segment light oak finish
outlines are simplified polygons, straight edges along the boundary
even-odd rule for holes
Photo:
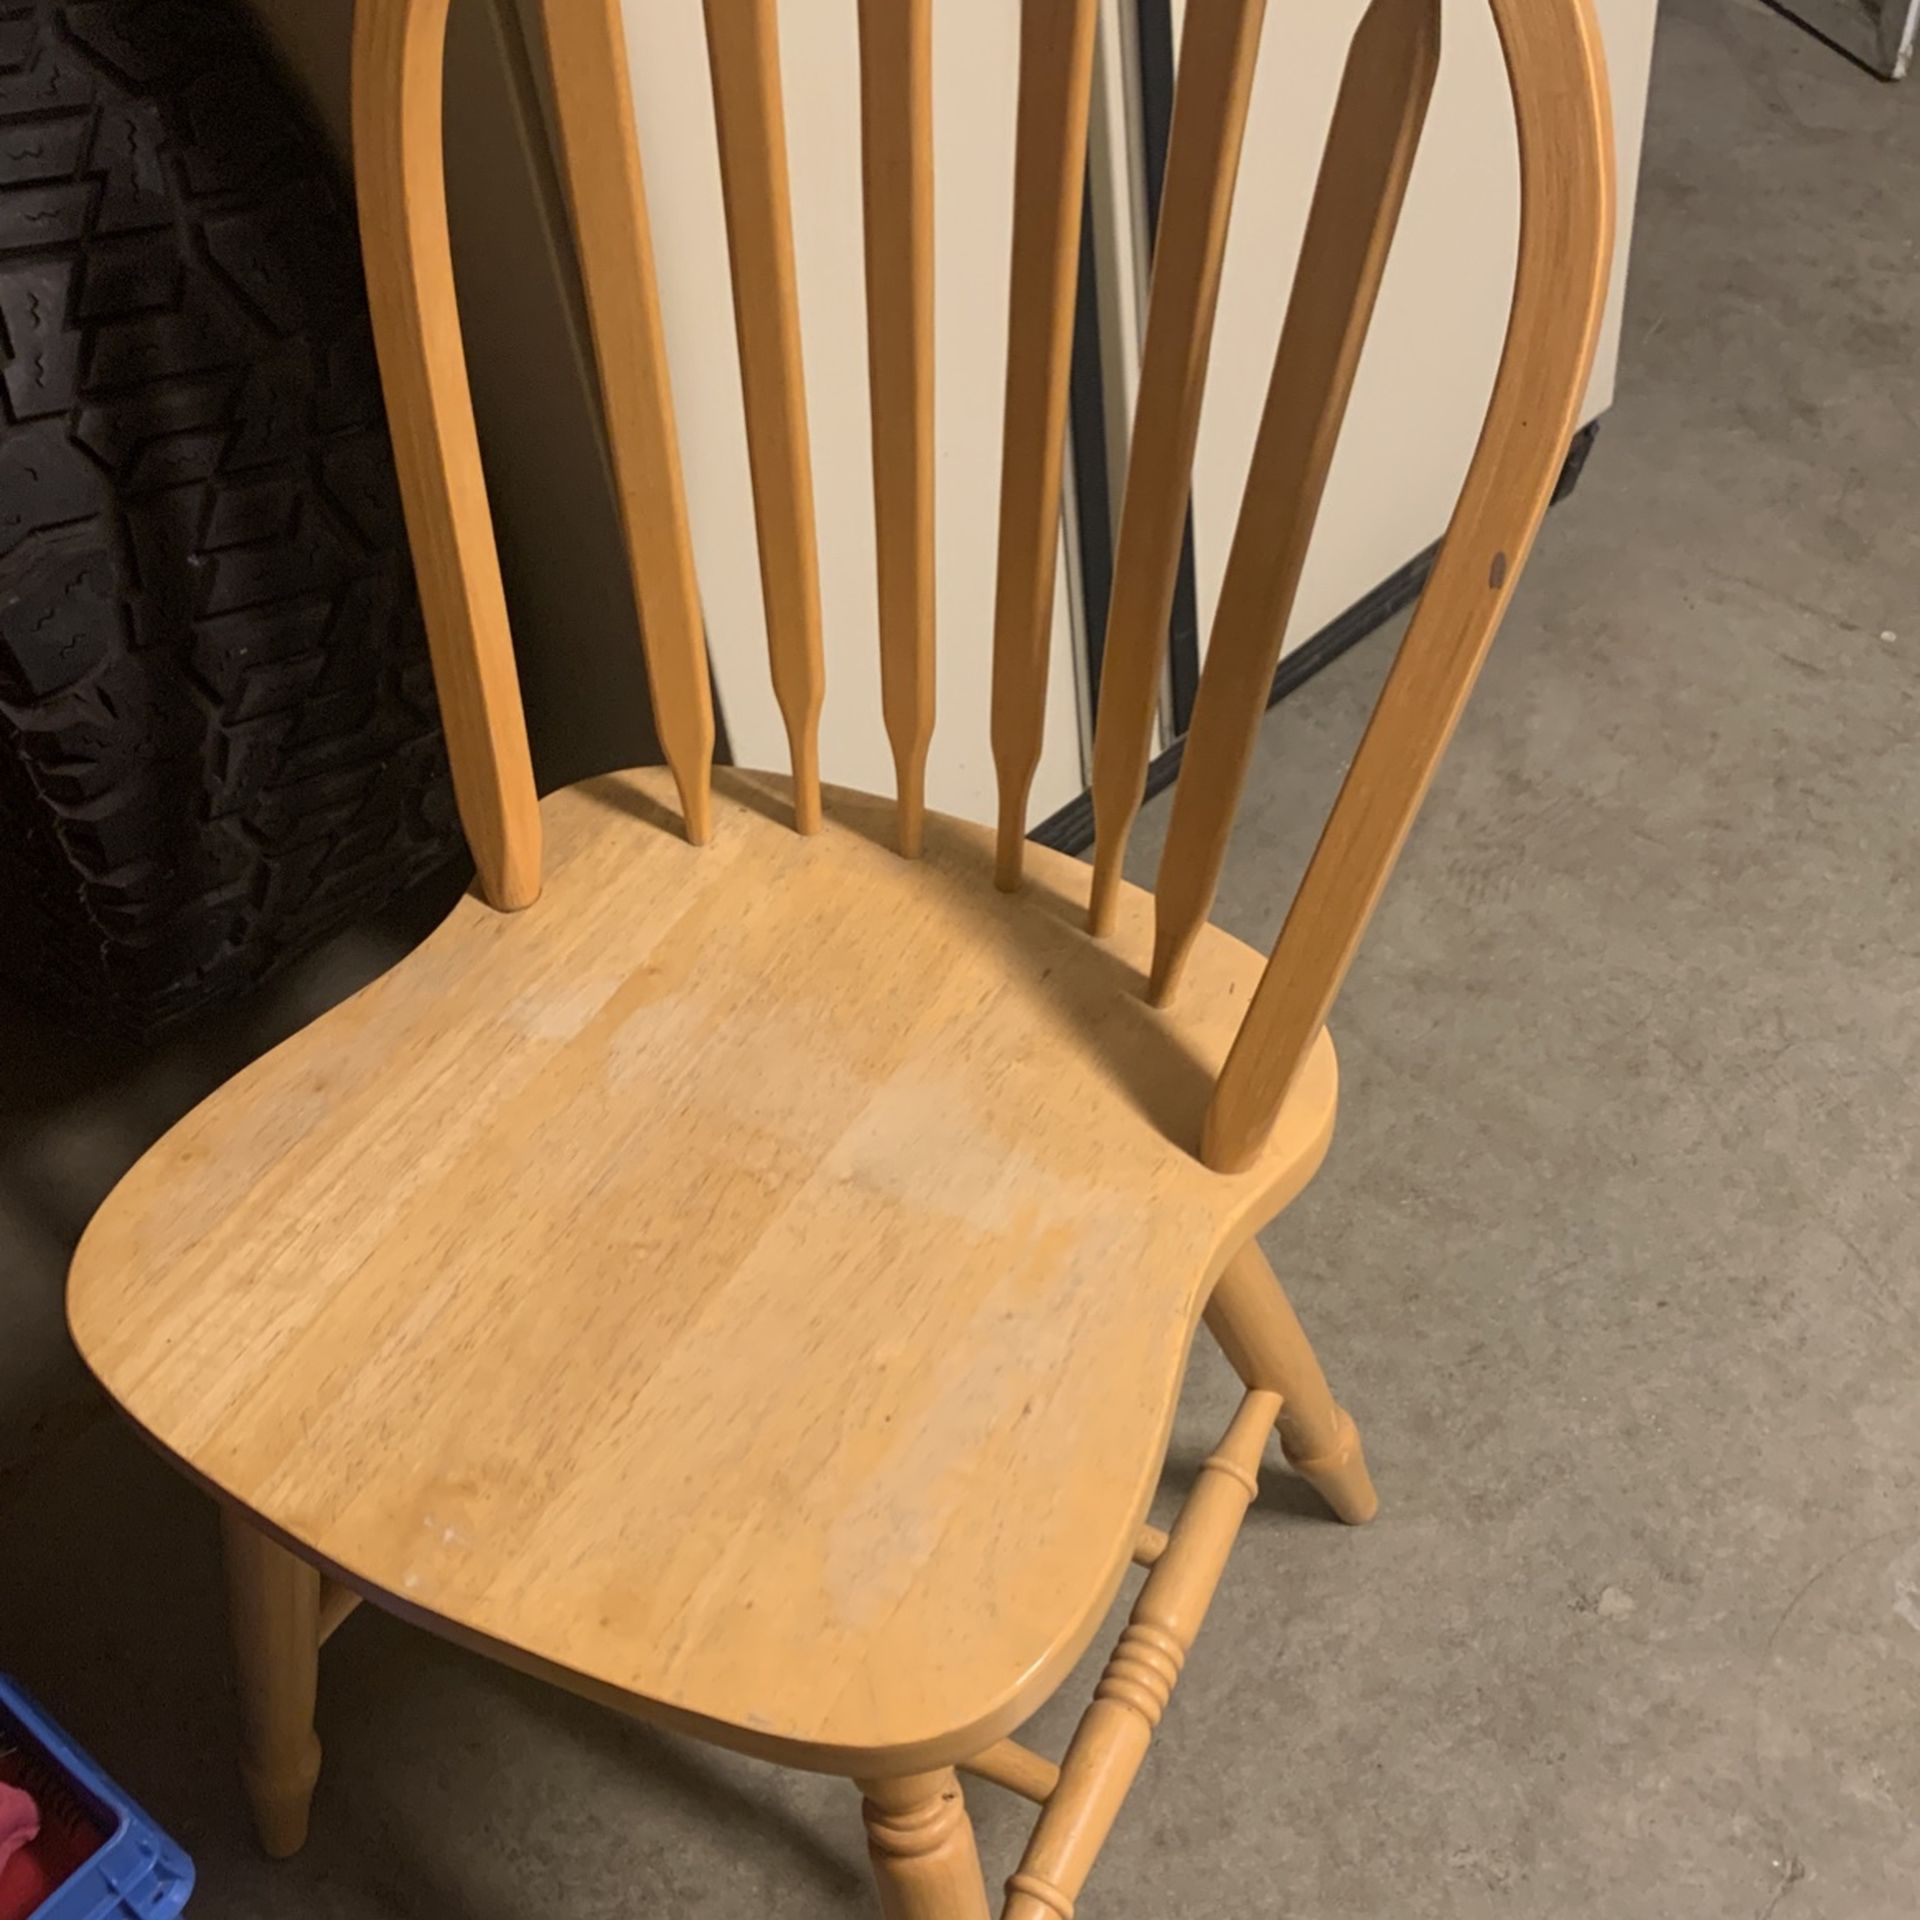
[[[1061,483],[1097,0],[1025,0],[1022,11],[1012,251],[990,720],[998,793],[997,886],[1010,892],[1022,883],[1029,794],[1041,751],[1059,528]]]
[[[1612,122],[1599,34],[1586,0],[1492,0],[1516,108],[1521,176],[1521,233],[1511,321],[1483,432],[1432,575],[1298,891],[1208,1113],[1205,1153],[1209,1163],[1226,1170],[1249,1165],[1324,1021],[1467,699],[1540,526],[1585,392],[1613,250]]]
[[[1012,1739],[1003,1739],[961,1764],[961,1771],[989,1781],[1038,1804],[1043,1804],[1058,1784],[1060,1770],[1056,1765]]]
[[[1150,991],[1161,1002],[1173,991],[1186,952],[1211,911],[1230,830],[1252,754],[1410,176],[1440,56],[1441,0],[1374,0],[1356,31],[1332,123],[1217,608],[1156,883],[1156,945]],[[1116,866],[1143,780],[1149,729],[1142,725],[1129,737],[1130,761],[1107,857]],[[1162,602],[1151,634],[1155,673],[1144,692],[1151,700],[1168,610]]]
[[[1331,1136],[1338,1076],[1327,1042],[1257,1165],[1225,1179],[1194,1155],[1208,1092],[1262,959],[1217,928],[1201,938],[1177,1016],[1143,1002],[1151,902],[1128,888],[1111,946],[1085,934],[1086,866],[1036,848],[1020,895],[994,891],[990,831],[930,814],[922,861],[897,858],[886,801],[837,793],[829,830],[803,841],[783,829],[787,783],[718,769],[713,843],[648,830],[673,804],[664,770],[591,780],[543,801],[549,872],[543,911],[507,925],[469,898],[400,966],[245,1070],[162,1138],[95,1215],[74,1261],[69,1318],[92,1367],[145,1430],[216,1489],[381,1603],[742,1749],[843,1772],[914,1771],[967,1759],[1026,1718],[1085,1647],[1128,1565],[1155,1484],[1191,1334],[1228,1259],[1306,1183]]]
[[[860,0],[861,99],[868,340],[883,715],[895,764],[898,844],[903,855],[917,857],[924,837],[925,767],[935,719],[934,558],[933,209],[931,42],[931,0]]]
[[[539,815],[496,547],[475,431],[453,279],[442,154],[442,67],[448,0],[356,0],[353,43],[355,175],[365,276],[386,406],[460,818],[486,898],[502,911],[525,908],[540,892],[541,847]]]
[[[240,1709],[242,1778],[264,1851],[277,1859],[298,1852],[307,1837],[310,1805],[322,1758],[314,1726],[320,1632],[321,1575],[309,1564],[270,1539],[238,1511],[223,1506],[221,1518],[230,1628]]]
[[[1143,796],[1182,542],[1226,236],[1266,0],[1214,0],[1190,9],[1183,33],[1137,401],[1115,560],[1095,734],[1092,793],[1096,827],[1092,919],[1096,934],[1109,931],[1127,839]]]
[[[863,1812],[882,1914],[886,1920],[987,1920],[988,1906],[975,1841],[958,1780],[951,1768],[920,1776],[898,1777],[863,1782]]]
[[[1142,1763],[1223,1572],[1235,1538],[1258,1487],[1257,1472],[1264,1445],[1281,1405],[1278,1394],[1256,1390],[1247,1395],[1219,1447],[1204,1463],[1170,1536],[1168,1547],[1149,1574],[1073,1739],[1020,1865],[1009,1881],[1003,1920],[1072,1920],[1074,1903]]]
[[[1352,1417],[1334,1401],[1318,1360],[1290,1302],[1257,1243],[1250,1241],[1227,1263],[1206,1310],[1206,1325],[1249,1389],[1270,1389],[1282,1397],[1277,1423],[1288,1463],[1314,1486],[1340,1520],[1359,1526],[1375,1517],[1379,1504]]]
[[[819,717],[825,692],[818,561],[781,85],[776,0],[706,0],[705,11],[753,497],[772,678],[789,743],[795,828],[810,835],[820,826]]]
[[[700,844],[710,835],[714,712],[619,0],[540,0],[564,173],[591,328],[657,732],[678,789],[687,837]]]
[[[299,1846],[320,1760],[312,1721],[319,1649],[361,1599],[588,1698],[733,1748],[858,1781],[882,1909],[897,1920],[983,1920],[987,1901],[956,1767],[1042,1804],[1005,1910],[1010,1920],[1065,1920],[1140,1764],[1245,1515],[1268,1431],[1343,1520],[1377,1509],[1360,1444],[1254,1238],[1303,1189],[1328,1149],[1338,1091],[1325,1012],[1525,555],[1572,423],[1609,243],[1605,88],[1586,0],[1494,0],[1521,125],[1523,223],[1513,326],[1484,439],[1434,579],[1277,948],[1263,957],[1204,920],[1253,722],[1337,433],[1433,73],[1432,0],[1374,0],[1356,41],[1256,457],[1158,908],[1117,876],[1152,699],[1259,5],[1192,8],[1116,612],[1100,871],[1022,842],[1044,691],[1095,0],[1024,0],[992,733],[1001,809],[993,829],[923,812],[921,776],[932,705],[928,0],[860,0],[876,509],[894,801],[819,787],[820,620],[773,0],[706,0],[770,651],[795,777],[709,770],[712,717],[615,0],[543,0],[567,169],[656,699],[674,768],[605,775],[534,802],[454,310],[438,149],[444,0],[358,0],[355,114],[369,277],[410,527],[478,887],[405,962],[240,1073],[148,1151],[95,1216],[73,1259],[68,1314],[79,1349],[117,1403],[222,1505],[247,1790],[269,1851]],[[1204,1320],[1249,1390],[1170,1531],[1147,1524],[1192,1335]],[[1060,1767],[1011,1739],[1087,1647],[1133,1562],[1147,1569],[1128,1625]]]

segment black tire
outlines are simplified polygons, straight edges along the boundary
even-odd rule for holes
[[[0,963],[17,983],[127,1029],[150,1031],[248,989],[293,954],[447,859],[459,843],[374,363],[349,190],[246,19],[226,0],[0,0]]]

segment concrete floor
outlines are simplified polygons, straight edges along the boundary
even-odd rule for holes
[[[1372,1530],[1342,1531],[1276,1471],[1084,1912],[1114,1920],[1194,1914],[1416,1920],[1909,1920],[1920,1907],[1920,1402],[1915,1080],[1920,1077],[1920,723],[1913,666],[1920,631],[1920,85],[1879,87],[1751,0],[1668,0],[1662,23],[1621,399],[1577,497],[1559,511],[1336,1021],[1346,1079],[1342,1133],[1327,1171],[1269,1243],[1368,1438],[1387,1508]],[[420,902],[317,958],[263,1006],[148,1060],[50,1041],[19,1021],[0,1039],[0,1254],[10,1291],[0,1361],[0,1664],[33,1684],[198,1857],[200,1920],[840,1915],[865,1911],[861,1841],[847,1791],[656,1736],[365,1613],[329,1649],[320,1716],[328,1753],[310,1851],[272,1868],[251,1849],[232,1776],[209,1513],[99,1408],[58,1332],[63,1260],[90,1207],[150,1136],[250,1052],[392,956],[432,914]],[[1228,925],[1266,940],[1388,652],[1373,642],[1275,714],[1220,904]],[[1171,1457],[1178,1484],[1217,1431],[1235,1387],[1210,1350],[1198,1358]],[[984,1787],[972,1794],[991,1873],[1010,1867],[1021,1813]],[[1032,1733],[1056,1751],[1089,1684],[1083,1672]]]

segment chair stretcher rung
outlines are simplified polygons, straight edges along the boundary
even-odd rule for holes
[[[1136,1775],[1221,1576],[1256,1487],[1258,1466],[1282,1402],[1273,1391],[1248,1392],[1219,1446],[1206,1462],[1154,1562],[1088,1708],[1082,1717],[1017,1872],[1010,1878],[1003,1920],[1071,1920],[1073,1905]]]
[[[1003,1739],[967,1761],[959,1763],[962,1771],[991,1782],[1043,1806],[1059,1782],[1060,1768],[1015,1740]]]
[[[1166,1532],[1149,1524],[1143,1524],[1131,1554],[1134,1564],[1144,1568],[1152,1568],[1164,1554],[1170,1539]]]

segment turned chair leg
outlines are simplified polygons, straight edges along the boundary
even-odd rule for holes
[[[887,1920],[988,1920],[988,1902],[973,1833],[956,1773],[946,1769],[921,1775],[860,1782],[869,1848],[882,1911]]]
[[[314,1724],[319,1646],[319,1573],[277,1544],[241,1515],[223,1508],[222,1521],[230,1623],[241,1718],[241,1772],[260,1843],[269,1855],[279,1859],[297,1852],[307,1837],[310,1805],[322,1758]]]
[[[1256,1242],[1250,1240],[1224,1270],[1206,1311],[1207,1326],[1249,1389],[1270,1390],[1283,1396],[1277,1424],[1287,1462],[1315,1488],[1340,1520],[1356,1525],[1372,1520],[1379,1506],[1354,1421],[1332,1398],[1322,1369],[1289,1300]]]

